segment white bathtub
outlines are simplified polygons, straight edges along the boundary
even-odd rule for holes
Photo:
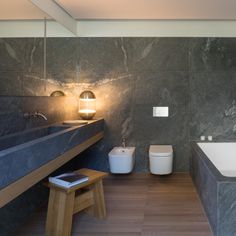
[[[209,159],[220,172],[223,176],[230,177],[236,177],[236,143],[215,143],[211,142],[213,143],[197,143],[198,145],[207,156]]]

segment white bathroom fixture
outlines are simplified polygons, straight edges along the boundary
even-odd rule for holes
[[[213,137],[212,136],[208,136],[208,141],[212,141],[213,139]]]
[[[173,150],[171,145],[150,145],[149,152],[150,167],[150,171],[152,174],[163,175],[169,174],[172,173],[173,165]]]
[[[200,136],[200,140],[203,141],[205,141],[206,137],[204,136]]]
[[[169,107],[153,107],[153,117],[168,117],[169,115]]]
[[[109,152],[108,157],[109,155],[109,161],[110,169],[111,173],[118,174],[125,174],[130,173],[133,169],[135,161],[135,147],[115,147]]]

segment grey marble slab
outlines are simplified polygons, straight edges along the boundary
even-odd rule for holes
[[[59,82],[66,83],[70,83],[77,82],[77,41],[79,41],[75,38],[48,38],[47,41],[47,78],[55,80]]]
[[[128,73],[128,62],[127,47],[124,42],[123,38],[79,38],[77,41],[78,47],[77,64],[77,68],[78,78],[79,82],[92,83],[102,79],[116,77]]]
[[[169,144],[174,146],[174,165],[176,171],[182,171],[188,168],[189,151],[186,145],[184,145],[188,139],[188,86],[187,73],[180,71],[169,71],[167,72],[158,72],[150,74],[148,73],[140,73],[140,74],[136,81],[135,92],[135,102],[136,104],[134,109],[135,129],[134,134],[137,146],[146,146],[145,150],[141,155],[144,159],[148,154],[147,150],[150,145],[161,144]],[[162,117],[153,117],[153,106],[169,106],[169,117],[164,118]]]
[[[69,97],[9,97],[0,97],[0,136],[1,136],[25,130],[36,127],[43,126],[55,123],[59,121],[74,119],[79,119],[78,110],[78,104],[74,97]],[[34,112],[39,111],[45,114],[48,120],[46,121],[41,118],[25,119],[23,115],[26,112]]]
[[[38,128],[34,130],[28,131],[23,132],[1,138],[3,145],[6,149],[2,149],[0,152],[0,170],[1,174],[0,183],[0,188],[3,188],[15,181],[21,178],[29,173],[45,164],[63,154],[67,151],[98,133],[103,131],[103,120],[99,120],[80,127],[65,127],[61,126],[61,128],[57,127],[57,130],[51,130],[53,129],[52,125],[50,128]],[[16,146],[12,146],[12,139],[16,142]],[[21,135],[22,140],[18,139]],[[4,145],[4,143],[5,143],[10,145]]]
[[[0,71],[0,95],[2,96],[7,95],[5,96],[14,94],[16,96],[23,96],[24,92],[24,73],[21,71],[15,71],[11,70],[13,71]]]
[[[94,91],[97,97],[97,117],[105,117],[105,138],[89,150],[81,154],[77,166],[91,167],[101,170],[109,170],[107,154],[115,146],[120,146],[122,137],[126,137],[128,145],[137,147],[135,171],[140,172],[149,172],[148,149],[150,144],[172,144],[174,149],[174,170],[179,171],[189,171],[190,141],[199,139],[201,135],[212,135],[214,140],[236,140],[236,38],[169,38],[143,37],[125,38],[118,37],[114,38],[47,38],[47,79],[43,79],[43,38],[5,38],[0,39],[0,94],[9,97],[0,97],[0,136],[37,127],[51,124],[68,119],[78,119],[78,97],[81,91],[88,89]],[[152,106],[170,106],[170,118],[152,118]],[[40,119],[26,120],[21,115],[25,112],[34,112],[36,108],[47,115],[48,122]],[[59,89],[74,97],[57,98],[43,97],[12,97],[11,94],[22,96],[48,96],[53,91]]]
[[[191,107],[191,114],[190,133],[192,140],[196,137],[200,137],[202,135],[211,135],[215,138],[219,138],[222,140],[227,139],[231,139],[236,138],[235,124],[235,103],[236,99],[235,95],[236,83],[236,72],[224,72],[226,71],[218,72],[212,72],[204,71],[202,72],[195,72],[190,74]]]
[[[191,38],[189,48],[190,70],[199,72],[207,70],[208,71],[235,71],[236,67],[236,42],[235,38],[218,38],[213,37],[209,38]]]
[[[217,38],[160,38],[152,37],[120,38],[47,38],[47,77],[45,81],[42,74],[42,56],[43,38],[1,39],[0,46],[1,55],[0,68],[0,88],[1,94],[9,95],[14,91],[19,95],[31,96],[38,95],[48,95],[54,90],[60,89],[72,95],[79,96],[80,92],[86,89],[92,89],[98,98],[97,115],[106,118],[106,140],[101,149],[105,150],[102,156],[106,160],[108,150],[113,146],[120,145],[122,136],[126,136],[129,145],[140,145],[145,148],[151,143],[159,143],[171,142],[175,147],[176,157],[175,170],[188,171],[189,141],[198,139],[202,135],[212,135],[215,140],[231,140],[236,138],[235,110],[236,105],[235,84],[235,39]],[[8,98],[15,104],[16,113],[11,106],[9,110],[0,114],[1,125],[1,133],[3,134],[45,124],[41,121],[34,121],[30,124],[19,118],[22,104],[16,102],[17,98]],[[50,120],[61,120],[70,113],[74,118],[78,117],[75,106],[69,113],[60,111],[61,101],[44,100],[43,102],[36,98],[29,104],[27,99],[18,99],[26,102],[30,108],[34,104],[42,110],[50,113]],[[151,106],[162,106],[166,104],[170,107],[171,115],[177,115],[158,124],[157,120],[152,120]],[[141,138],[140,126],[143,118],[153,122],[156,129],[147,128]],[[10,127],[5,119],[14,120],[19,119],[18,128]],[[163,133],[161,124],[172,129]],[[142,157],[137,157],[138,165],[142,166]],[[67,110],[70,106],[61,105]],[[176,156],[183,156],[180,160]],[[145,167],[142,171],[149,171]],[[55,118],[52,111],[56,113]],[[180,134],[181,128],[184,132]],[[141,155],[146,155],[144,151]]]
[[[236,177],[226,177],[221,174],[207,157],[205,154],[196,143],[192,143],[192,152],[190,173],[194,182],[203,205],[211,226],[214,235],[219,236],[235,236],[236,210],[235,204],[236,200],[235,194],[236,188]]]
[[[236,235],[236,227],[235,229],[236,221],[236,194],[235,196],[236,188],[236,182],[221,182],[219,186],[218,204],[219,210],[217,211],[221,214],[219,214],[218,223],[219,224],[218,231],[218,235],[227,235],[231,236]]]
[[[36,72],[41,73],[43,66],[43,38],[0,38],[0,52],[1,56],[0,61],[0,71],[22,71],[30,73],[31,72]]]
[[[54,133],[62,131],[66,129],[70,128],[70,126],[62,125],[51,125],[53,126],[39,127],[41,128],[32,129],[22,132],[20,132],[4,136],[0,137],[0,151],[20,145],[27,142],[32,141],[36,139],[41,138]]]
[[[150,71],[173,71],[177,70],[188,71],[188,58],[189,38],[160,38],[140,37],[138,38],[126,38],[124,39],[127,44],[126,48],[127,48],[130,65],[130,70],[135,72]]]

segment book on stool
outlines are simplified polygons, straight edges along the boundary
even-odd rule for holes
[[[88,176],[73,172],[69,173],[65,173],[54,177],[49,177],[49,182],[65,188],[69,188],[82,183],[88,181]]]

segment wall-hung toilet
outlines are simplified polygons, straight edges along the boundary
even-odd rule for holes
[[[173,165],[173,150],[171,145],[150,145],[149,152],[150,171],[152,174],[163,175],[172,173]]]
[[[109,164],[111,173],[118,174],[126,174],[132,172],[134,166],[135,160],[135,147],[124,147],[126,148],[120,147],[115,147],[110,151],[108,155],[109,157]]]

